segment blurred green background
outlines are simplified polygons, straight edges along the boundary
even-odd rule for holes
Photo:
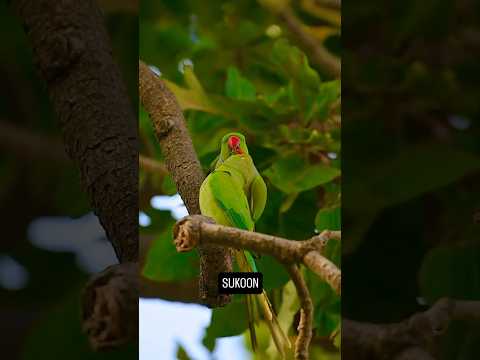
[[[480,3],[473,1],[431,1],[353,2],[343,5],[343,59],[342,90],[344,97],[342,108],[344,122],[342,130],[343,154],[343,275],[342,312],[344,316],[358,320],[376,322],[396,322],[425,309],[442,296],[461,299],[480,300],[480,225],[477,214],[480,207],[480,105],[479,101]],[[465,323],[454,323],[440,345],[441,359],[477,359],[480,354],[479,325]]]
[[[31,49],[21,24],[3,0],[0,4],[0,76],[1,80],[0,95],[0,219],[2,226],[0,241],[0,336],[1,358],[6,359],[136,359],[137,350],[133,345],[107,354],[96,354],[90,350],[87,339],[81,330],[80,293],[89,276],[87,268],[78,266],[84,250],[92,260],[94,268],[104,261],[115,261],[111,256],[102,260],[94,256],[96,243],[108,247],[104,237],[88,240],[88,226],[98,229],[96,218],[86,214],[91,211],[86,197],[80,187],[78,169],[65,157],[60,130],[50,105],[45,85],[34,66]],[[126,82],[133,106],[137,106],[138,48],[138,12],[133,1],[120,2],[100,1],[112,42],[114,55]],[[32,224],[42,220],[42,231],[35,233],[50,242],[48,247],[45,243],[32,243]],[[59,236],[59,228],[66,229],[66,237]],[[77,248],[74,240],[80,239]]]
[[[142,1],[140,7],[140,58],[158,72],[175,94],[184,111],[193,142],[205,172],[219,151],[219,143],[224,134],[231,131],[241,131],[246,137],[249,151],[268,186],[268,198],[265,212],[257,224],[256,231],[298,240],[306,239],[325,229],[340,229],[341,162],[340,81],[326,75],[322,69],[313,67],[309,54],[300,49],[298,41],[271,8],[275,2],[249,1]],[[196,253],[177,254],[173,246],[171,231],[174,220],[170,211],[155,210],[150,201],[153,195],[174,195],[176,191],[169,176],[153,173],[141,167],[140,182],[140,210],[150,219],[141,230],[142,243],[146,245],[142,276],[154,281],[180,284],[198,277],[198,257]],[[303,269],[315,306],[314,329],[311,351],[312,359],[339,359],[340,298],[312,272]],[[284,269],[272,258],[264,255],[259,261],[259,269],[264,273],[264,284],[273,302],[282,324],[294,341],[299,317],[298,299]],[[339,56],[340,46],[340,13],[338,9],[327,8],[314,1],[296,2],[292,10],[301,25],[302,31],[309,34],[316,43],[326,45]],[[202,342],[210,350],[214,349],[216,338],[247,333],[244,298],[240,296],[224,308],[213,310],[212,320]],[[140,107],[141,155],[162,163],[162,156],[147,114]],[[260,349],[255,355],[256,359],[278,358],[265,324],[258,329]],[[338,243],[329,250],[329,257],[339,264],[340,252]],[[168,331],[168,327],[159,325],[159,333]]]

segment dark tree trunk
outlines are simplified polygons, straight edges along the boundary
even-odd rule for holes
[[[36,65],[46,84],[56,114],[60,122],[67,154],[74,160],[80,170],[82,185],[112,244],[120,261],[136,261],[138,257],[138,205],[137,121],[117,66],[112,57],[112,51],[101,13],[94,0],[13,0],[12,5],[22,22],[33,49]]]

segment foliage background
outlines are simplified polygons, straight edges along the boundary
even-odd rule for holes
[[[206,172],[219,150],[220,139],[229,131],[238,130],[246,135],[249,150],[268,187],[267,207],[256,227],[257,231],[298,240],[305,239],[324,229],[340,229],[340,180],[341,170],[340,119],[340,82],[329,78],[311,66],[307,55],[297,48],[294,40],[272,12],[255,1],[211,1],[204,3],[192,1],[142,1],[140,9],[140,59],[156,67],[176,95],[183,108],[196,151]],[[149,200],[153,194],[173,195],[176,191],[169,176],[164,177],[141,171],[141,210],[153,219],[151,225],[142,229],[143,239],[150,239],[142,275],[154,281],[182,282],[198,276],[198,257],[195,253],[177,254],[172,243],[171,227],[174,222],[170,212],[152,209]],[[329,287],[306,269],[305,274],[313,298],[315,310],[312,358],[339,359],[339,343],[333,338],[340,325],[340,300]],[[298,322],[298,300],[284,269],[270,257],[264,255],[259,262],[259,268],[264,274],[265,283],[279,315],[280,320],[291,336],[295,335]],[[215,309],[203,342],[212,351],[216,338],[246,333],[247,325],[243,297],[235,297],[232,303],[221,309]],[[332,48],[339,49],[339,13],[335,12],[335,22],[317,14],[305,5],[315,5],[313,1],[305,1],[294,10],[304,23],[305,29]],[[144,110],[140,108],[141,154],[161,161],[162,155],[155,139],[150,121]],[[255,356],[263,359],[275,356],[266,327],[262,325],[259,331],[260,350]],[[340,252],[338,247],[330,249],[330,257],[339,264]]]
[[[344,316],[358,320],[376,322],[396,322],[425,309],[443,295],[460,299],[480,300],[480,226],[477,215],[480,204],[479,82],[479,67],[480,39],[478,1],[435,1],[351,2],[343,6],[343,91],[344,95],[342,139],[343,143],[343,243],[342,312]],[[441,346],[440,352],[443,359],[476,359],[480,353],[479,325],[454,322]]]
[[[90,275],[77,266],[78,256],[84,251],[92,261],[102,263],[110,259],[100,259],[101,255],[94,256],[97,244],[107,241],[102,237],[89,239],[88,225],[83,223],[84,215],[91,211],[87,199],[80,187],[78,171],[72,162],[61,160],[64,153],[59,127],[51,108],[45,85],[34,66],[32,52],[20,22],[3,0],[0,4],[0,80],[0,124],[2,135],[0,147],[0,220],[2,231],[0,238],[0,276],[2,283],[27,276],[27,282],[16,288],[0,287],[0,336],[1,359],[130,359],[138,357],[136,348],[131,346],[108,353],[93,353],[81,329],[80,302],[81,290]],[[138,20],[136,11],[129,1],[118,2],[100,1],[105,16],[107,29],[111,37],[114,56],[119,65],[134,107],[137,103],[138,51]],[[42,237],[50,240],[49,248],[35,246],[29,234],[30,224],[44,216],[52,216],[51,221],[43,229]],[[32,143],[21,134],[27,134],[49,145],[44,152],[32,153],[29,149]],[[14,259],[20,268],[5,265],[5,257]],[[6,132],[4,125],[21,130],[19,135],[14,131]]]

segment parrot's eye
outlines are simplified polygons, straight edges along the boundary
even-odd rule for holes
[[[228,140],[228,145],[230,149],[234,149],[239,145],[240,141],[239,137],[232,135],[234,136],[230,136]]]

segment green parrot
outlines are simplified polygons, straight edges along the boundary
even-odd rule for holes
[[[233,132],[225,135],[221,142],[221,151],[216,161],[214,170],[210,173],[201,185],[199,198],[201,214],[213,218],[218,224],[253,231],[255,222],[259,219],[265,208],[267,197],[267,189],[264,181],[257,170],[249,154],[244,135],[240,133]],[[280,327],[272,306],[264,290],[262,294],[246,294],[248,321],[253,351],[257,346],[254,324],[257,316],[257,303],[261,310],[271,333],[276,346],[280,354],[284,356],[286,348],[290,348],[290,342]],[[234,250],[235,258],[240,270],[244,272],[258,271],[254,258],[250,252],[241,250]]]

